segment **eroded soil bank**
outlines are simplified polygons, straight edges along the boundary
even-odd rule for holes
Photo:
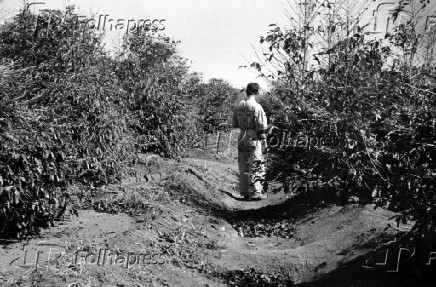
[[[142,156],[142,162],[136,166],[136,175],[126,180],[121,184],[86,192],[79,187],[73,188],[79,210],[79,217],[69,213],[52,228],[43,231],[40,238],[34,238],[24,242],[2,241],[0,252],[0,286],[299,286],[433,286],[431,282],[419,280],[412,265],[402,262],[400,272],[394,272],[396,259],[392,249],[386,264],[382,264],[386,248],[412,226],[404,224],[397,229],[395,222],[389,219],[395,214],[382,209],[374,209],[373,205],[360,206],[356,204],[344,206],[311,204],[310,200],[293,197],[282,192],[270,195],[267,200],[246,203],[236,194],[237,172],[235,162],[231,157],[194,153],[190,157],[177,162]]]

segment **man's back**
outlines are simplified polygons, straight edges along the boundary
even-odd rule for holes
[[[266,130],[267,126],[267,122],[265,114],[263,109],[261,105],[257,103],[254,99],[250,99],[246,100],[242,100],[239,104],[235,109],[233,115],[232,127],[238,127],[244,130],[250,129],[254,129],[258,132]]]
[[[263,108],[255,101],[255,96],[259,94],[260,86],[256,83],[249,83],[246,89],[248,100],[242,100],[233,112],[232,122],[232,126],[241,129],[238,138],[238,156],[239,178],[239,189],[242,196],[247,199],[260,199],[264,198],[262,194],[263,187],[261,183],[263,180],[265,172],[264,162],[262,152],[262,142],[265,138],[265,131],[267,128],[267,120]]]

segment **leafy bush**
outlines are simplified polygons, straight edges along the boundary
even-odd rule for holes
[[[221,79],[213,78],[206,83],[198,85],[197,95],[198,93],[200,96],[197,105],[199,108],[199,115],[204,122],[210,126],[209,129],[218,129],[220,124],[231,122],[232,108],[237,103],[235,100],[237,96],[237,90],[234,88],[227,82]],[[221,118],[220,122],[212,120]]]
[[[0,104],[2,108],[0,138],[0,151],[1,205],[0,214],[2,234],[24,236],[38,231],[38,227],[45,226],[65,211],[68,197],[67,188],[68,184],[78,181],[93,185],[99,185],[118,180],[124,167],[124,163],[133,150],[128,128],[128,115],[124,106],[116,104],[124,97],[124,91],[117,87],[117,82],[105,68],[112,62],[105,56],[100,44],[100,37],[90,30],[83,28],[77,28],[73,8],[68,8],[65,14],[58,11],[45,12],[39,15],[34,15],[26,11],[17,15],[13,21],[1,27],[0,53],[5,61],[14,62],[9,71],[2,76],[2,92],[0,96]]]
[[[34,234],[42,226],[46,226],[65,211],[69,196],[68,187],[72,182],[93,187],[120,180],[136,157],[136,152],[157,153],[167,157],[176,157],[200,137],[203,131],[199,124],[198,112],[202,107],[199,102],[204,84],[200,78],[188,73],[186,61],[176,53],[177,43],[169,38],[151,31],[138,30],[124,37],[123,51],[114,58],[109,56],[103,48],[101,34],[84,26],[88,18],[79,23],[73,7],[67,7],[66,11],[45,11],[36,15],[26,10],[19,13],[9,22],[0,27],[0,76],[0,198],[0,218],[2,235],[20,237]]]
[[[181,89],[182,81],[188,69],[184,60],[176,52],[176,42],[165,36],[151,34],[147,31],[139,30],[125,37],[124,51],[119,60],[115,69],[118,79],[128,95],[125,104],[132,114],[131,126],[139,135],[137,147],[143,152],[152,152],[159,153],[164,156],[175,157],[183,150],[187,143],[188,123],[190,119],[187,114],[190,108],[188,99],[183,95]]]
[[[111,58],[103,48],[101,35],[84,24],[88,19],[79,22],[72,6],[64,11],[45,11],[39,14],[33,14],[25,10],[0,27],[0,140],[0,229],[4,236],[25,236],[33,234],[42,226],[46,226],[65,211],[69,197],[68,186],[74,182],[93,187],[119,181],[136,159],[136,152],[158,153],[166,157],[176,157],[200,137],[203,131],[199,125],[198,111],[202,109],[199,92],[204,84],[201,79],[190,81],[186,60],[179,56],[176,49],[178,43],[156,32],[139,30],[124,37],[123,52]],[[213,97],[207,94],[203,100]],[[226,89],[232,89],[226,84]]]
[[[416,219],[415,230],[422,232],[435,226],[435,210],[436,198],[434,194],[435,180],[435,122],[436,112],[434,70],[429,66],[418,67],[411,64],[413,56],[419,50],[410,48],[414,42],[413,38],[390,37],[391,42],[388,46],[382,40],[368,39],[363,28],[358,27],[354,34],[344,37],[324,50],[316,51],[305,31],[307,27],[295,27],[284,31],[273,25],[268,35],[260,39],[268,48],[265,63],[252,63],[261,73],[266,65],[278,67],[273,96],[267,103],[267,113],[275,113],[270,138],[269,178],[282,181],[286,192],[294,181],[304,181],[314,179],[317,187],[326,192],[332,192],[336,198],[343,202],[353,198],[365,203],[373,202],[402,213],[397,219],[398,223]],[[399,65],[386,68],[397,57],[392,51],[403,48],[404,61]],[[411,20],[405,25],[414,25]],[[308,60],[311,54],[313,60]],[[400,27],[399,32],[405,29]]]
[[[109,57],[103,49],[100,35],[77,22],[73,7],[68,7],[66,11],[46,11],[36,15],[26,11],[21,12],[10,22],[0,27],[0,53],[2,60],[0,84],[0,203],[0,228],[4,236],[26,236],[38,232],[40,226],[46,226],[65,211],[69,195],[67,187],[71,182],[97,186],[120,180],[129,164],[134,162],[136,151],[161,153],[166,156],[176,157],[187,142],[190,118],[184,113],[190,109],[187,98],[181,91],[182,80],[187,74],[187,67],[184,60],[176,54],[177,43],[155,33],[139,32],[125,39],[125,54],[115,59]]]

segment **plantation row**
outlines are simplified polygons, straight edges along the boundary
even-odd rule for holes
[[[283,28],[272,24],[269,33],[262,39],[265,59],[250,65],[267,77],[273,77],[274,95],[264,104],[267,114],[274,117],[273,135],[280,139],[287,135],[293,135],[300,139],[328,139],[328,144],[286,144],[290,136],[281,140],[281,144],[270,146],[268,178],[280,180],[286,186],[290,184],[293,175],[304,177],[310,174],[322,182],[321,191],[334,194],[335,201],[346,202],[351,198],[358,198],[360,202],[367,203],[375,202],[379,205],[402,213],[397,219],[398,223],[414,220],[416,224],[413,231],[424,233],[436,227],[436,183],[435,179],[436,157],[436,73],[432,54],[436,32],[434,28],[424,29],[422,19],[426,19],[427,1],[400,1],[392,15],[394,22],[400,13],[405,17],[394,29],[383,38],[374,37],[363,28],[356,25],[350,26],[346,31],[330,29],[345,23],[359,23],[359,16],[352,16],[352,1],[332,1],[347,12],[343,16],[334,13],[334,7],[325,1],[298,1],[304,5],[291,6],[305,17],[299,25]],[[319,34],[315,29],[320,26],[324,27],[321,35],[327,42],[319,42]],[[426,59],[423,63],[418,59]],[[335,144],[330,143],[332,137]]]
[[[102,37],[95,29],[78,28],[74,7],[68,7],[66,11],[46,11],[36,15],[24,10],[0,28],[0,232],[2,236],[23,237],[37,233],[40,227],[48,226],[65,211],[70,195],[67,187],[74,182],[93,187],[120,180],[131,164],[135,163],[137,153],[154,152],[166,157],[175,157],[197,138],[203,135],[202,120],[220,111],[227,113],[223,104],[236,95],[235,90],[226,82],[216,78],[204,84],[199,73],[189,73],[186,61],[177,54],[176,48],[178,43],[163,35],[150,31],[139,30],[123,37],[123,53],[112,58],[103,50]]]
[[[137,31],[123,38],[123,53],[111,58],[102,48],[100,35],[94,30],[84,29],[72,36],[68,31],[76,25],[73,8],[39,14],[37,35],[33,26],[36,16],[26,11],[17,15],[14,20],[0,27],[0,172],[0,229],[2,234],[22,237],[37,232],[39,227],[47,225],[64,211],[69,198],[68,185],[75,183],[97,186],[120,180],[140,152],[154,152],[166,157],[176,157],[195,142],[201,142],[210,125],[209,119],[219,114],[230,116],[238,92],[223,81],[216,78],[204,84],[199,74],[188,72],[186,61],[177,54],[177,43],[167,37],[148,31]],[[276,180],[282,182],[285,192],[296,178],[316,177],[316,188],[334,196],[333,202],[347,202],[349,198],[358,198],[361,203],[375,202],[379,205],[400,212],[398,223],[416,220],[415,231],[424,232],[435,228],[436,212],[435,174],[436,164],[436,73],[430,61],[423,65],[415,65],[413,61],[422,50],[419,44],[434,38],[435,29],[419,34],[412,20],[404,23],[384,39],[373,39],[361,28],[335,36],[337,40],[328,44],[327,49],[317,49],[314,34],[319,24],[310,14],[317,9],[303,11],[310,16],[302,25],[283,29],[274,25],[261,41],[265,48],[265,60],[250,65],[262,75],[272,80],[272,94],[261,101],[271,124],[268,153],[267,181]],[[324,139],[323,144],[298,144],[298,139]],[[406,1],[399,9],[407,9],[411,2],[421,6],[421,1]],[[291,135],[297,137],[297,142],[292,142]]]

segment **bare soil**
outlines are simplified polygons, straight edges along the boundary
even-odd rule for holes
[[[174,161],[164,160],[154,156],[141,155],[133,176],[119,184],[91,190],[80,187],[72,187],[79,213],[78,217],[69,213],[52,228],[43,230],[40,237],[21,242],[0,240],[0,286],[266,286],[432,286],[431,281],[418,279],[416,270],[405,263],[397,273],[391,263],[383,265],[379,259],[388,245],[411,228],[410,224],[397,226],[391,218],[395,213],[368,205],[351,204],[344,206],[322,203],[315,204],[309,197],[295,196],[281,192],[269,195],[267,200],[249,202],[242,200],[237,193],[237,170],[235,157],[198,150],[190,150],[189,157]],[[109,253],[111,260],[101,256],[104,252]],[[120,255],[117,262],[115,253]]]

